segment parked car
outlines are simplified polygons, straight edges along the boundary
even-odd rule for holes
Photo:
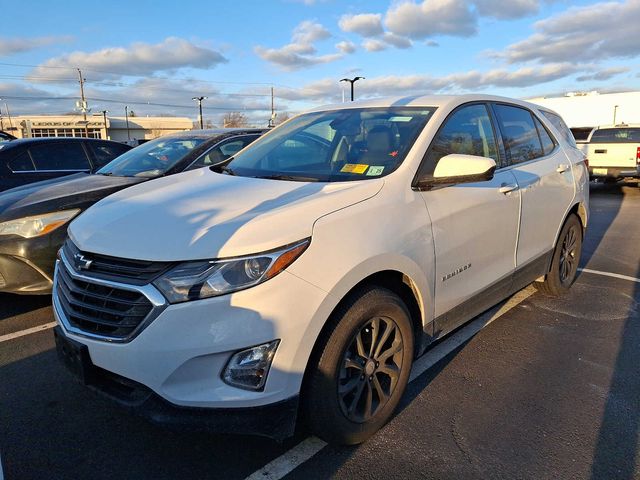
[[[260,136],[263,130],[249,129],[226,129],[222,130],[183,132],[159,138],[127,152],[102,168],[95,174],[80,173],[66,177],[34,183],[0,193],[0,291],[13,293],[44,294],[51,292],[54,266],[57,251],[65,240],[68,222],[95,202],[119,190],[154,178],[221,162]]]
[[[352,444],[366,440],[390,418],[405,390],[413,360],[432,343],[534,280],[543,291],[557,296],[568,291],[575,279],[588,215],[588,176],[583,156],[533,103],[482,95],[379,99],[322,108],[289,119],[221,166],[201,169],[138,185],[103,199],[70,224],[69,238],[60,252],[53,298],[59,356],[84,384],[159,422],[190,422],[225,432],[262,434],[280,439],[292,434],[298,417],[306,422],[313,433],[330,442]]]
[[[580,146],[589,159],[589,171],[591,179],[598,179],[616,181],[628,178],[640,179],[640,125],[618,125],[614,126],[601,126],[593,130],[589,136],[587,143]]]
[[[11,141],[16,139],[16,137],[3,131],[0,131],[0,144],[3,143]]]
[[[35,182],[56,178],[80,172],[94,172],[118,156],[127,151],[132,147],[116,142],[85,138],[30,138],[13,140],[9,142],[0,144],[0,192],[12,188]]]

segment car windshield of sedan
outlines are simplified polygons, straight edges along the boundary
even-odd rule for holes
[[[204,142],[206,138],[188,137],[173,137],[169,138],[159,138],[143,144],[121,155],[96,172],[97,174],[127,177],[156,177],[164,174],[172,168],[193,150]]]
[[[434,107],[371,107],[307,113],[294,118],[258,140],[223,167],[211,168],[233,175],[281,180],[334,182],[378,178],[395,170],[402,162],[419,134],[435,111]]]

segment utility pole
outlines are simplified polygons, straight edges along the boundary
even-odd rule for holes
[[[354,83],[358,81],[358,80],[365,79],[365,77],[357,76],[352,79],[344,78],[339,81],[342,82],[348,82],[350,83],[351,91],[351,101],[354,101]]]
[[[77,68],[79,79],[81,99],[81,109],[83,113],[83,119],[85,126],[85,137],[88,137],[88,132],[87,109],[87,104],[84,93],[84,79],[81,72],[80,68]]]
[[[275,110],[274,97],[274,90],[273,85],[270,90],[271,90],[271,116],[269,122],[268,127],[271,128],[275,127],[276,114]]]
[[[13,130],[13,126],[11,116],[8,105],[5,101],[5,108],[7,112],[7,115],[8,117],[11,130]]]
[[[192,97],[192,101],[193,100],[198,102],[199,110],[199,118],[200,128],[202,131],[203,127],[203,121],[202,106],[202,102],[203,100],[209,98],[206,96],[201,96],[197,97]]]
[[[128,116],[128,106],[125,106],[125,116],[127,133],[128,141],[130,141],[130,132]]]

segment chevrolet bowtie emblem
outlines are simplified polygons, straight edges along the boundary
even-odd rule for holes
[[[83,270],[88,270],[92,264],[94,262],[93,261],[86,258],[80,253],[78,253],[74,255],[74,265],[76,269],[80,271]]]

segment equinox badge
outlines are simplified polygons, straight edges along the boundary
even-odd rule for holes
[[[452,272],[442,277],[442,281],[444,282],[453,277],[464,271],[469,270],[467,269],[471,268],[471,263],[465,265],[458,268]]]

